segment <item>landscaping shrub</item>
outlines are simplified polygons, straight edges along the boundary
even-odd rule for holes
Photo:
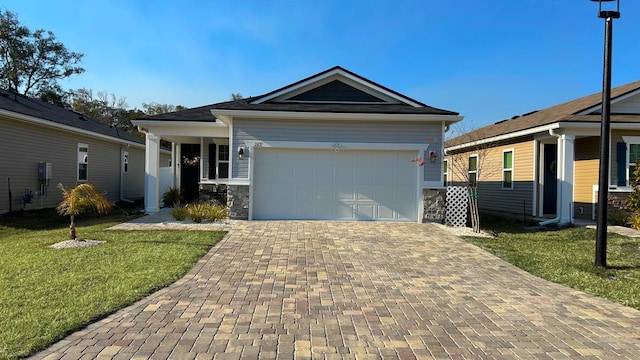
[[[202,203],[195,203],[187,206],[188,214],[192,221],[197,222],[195,223],[200,223],[205,219],[207,218],[208,211],[208,207],[206,204]]]
[[[173,218],[179,221],[185,220],[189,214],[189,212],[186,208],[181,206],[177,206],[172,209],[171,214]]]
[[[636,213],[635,213],[631,220],[631,227],[635,229],[640,230],[640,214]]]
[[[174,219],[181,221],[189,217],[193,222],[200,223],[205,220],[208,221],[213,222],[225,219],[228,217],[226,207],[221,205],[205,202],[203,203],[194,203],[184,206],[174,207],[171,213]]]
[[[163,203],[167,206],[175,206],[180,205],[180,204],[183,199],[182,194],[182,192],[180,188],[171,188],[167,189],[162,196]]]
[[[226,206],[219,205],[215,205],[207,204],[208,209],[207,210],[207,215],[206,220],[209,221],[216,221],[226,219],[228,215]]]
[[[622,226],[626,226],[628,225],[630,216],[626,211],[616,209],[609,212],[608,217],[608,221],[611,225]]]

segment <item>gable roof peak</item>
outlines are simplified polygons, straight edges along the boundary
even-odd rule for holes
[[[288,95],[294,96],[300,93],[317,87],[323,85],[332,80],[336,79],[364,92],[368,93],[374,97],[386,100],[386,102],[406,105],[414,107],[428,107],[428,105],[408,97],[355,73],[337,65],[335,66],[303,79],[252,99],[249,103],[254,105],[264,103],[271,101],[278,101],[287,100]]]

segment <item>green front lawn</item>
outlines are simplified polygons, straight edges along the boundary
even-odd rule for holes
[[[584,228],[572,228],[558,231],[536,232],[523,232],[523,226],[514,226],[512,221],[502,224],[490,219],[485,227],[499,233],[496,239],[469,237],[465,239],[522,269],[539,277],[632,307],[640,310],[640,239],[608,233],[607,270],[594,266],[595,252],[595,230]]]
[[[132,303],[180,278],[215,244],[222,238],[225,232],[185,231],[105,231],[106,228],[123,221],[116,216],[105,218],[90,217],[78,223],[78,237],[86,239],[105,240],[105,244],[85,248],[63,249],[54,250],[47,246],[67,239],[69,231],[65,219],[54,218],[52,212],[15,219],[0,218],[0,359],[22,357],[46,347],[69,333]]]

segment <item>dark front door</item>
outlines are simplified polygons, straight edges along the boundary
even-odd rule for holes
[[[197,200],[199,196],[199,185],[200,153],[200,144],[181,144],[181,168],[180,173],[181,179],[180,183],[185,204],[186,203]]]
[[[543,187],[543,214],[551,214],[555,215],[557,210],[557,144],[544,144],[543,175],[544,186]]]

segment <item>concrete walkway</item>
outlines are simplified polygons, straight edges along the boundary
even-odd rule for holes
[[[484,359],[636,359],[640,358],[640,312],[596,297],[536,278],[432,225],[409,223],[378,223],[245,221],[234,223],[226,237],[214,248],[182,279],[170,286],[69,336],[33,358],[52,359],[108,358],[123,359],[258,359],[427,359],[431,358]]]

